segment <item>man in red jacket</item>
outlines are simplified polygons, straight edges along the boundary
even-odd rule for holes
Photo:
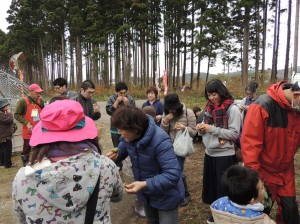
[[[299,222],[298,206],[296,200],[295,180],[294,157],[300,143],[300,81],[290,85],[284,81],[270,86],[267,90],[267,94],[260,96],[250,107],[247,113],[243,129],[241,141],[243,159],[246,166],[258,171],[261,179],[262,179],[272,195],[272,200],[277,202],[278,207],[276,219],[276,223],[295,224]]]
[[[44,107],[44,103],[43,99],[40,98],[41,94],[43,91],[39,85],[35,84],[31,84],[29,87],[29,91],[30,91],[29,95],[18,100],[15,111],[14,115],[15,119],[21,123],[22,125],[23,151],[22,149],[21,158],[24,166],[26,166],[29,160],[29,156],[31,151],[31,148],[29,144],[33,127],[37,124],[40,119],[39,120],[39,115],[41,111]]]

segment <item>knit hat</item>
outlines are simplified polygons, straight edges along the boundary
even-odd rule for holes
[[[0,99],[0,109],[4,108],[5,106],[9,105],[9,103],[7,99]]]
[[[40,120],[37,125],[33,128],[32,135],[30,141],[30,146],[36,146],[42,144],[64,141],[67,142],[78,142],[87,139],[93,139],[97,137],[98,133],[96,126],[93,120],[85,115],[81,104],[76,101],[72,100],[58,100],[48,105],[41,111],[40,116]]]
[[[43,92],[43,88],[42,90],[41,87],[37,84],[31,84],[28,89],[30,90],[28,91],[34,91],[38,93]]]
[[[164,99],[164,109],[167,110],[176,110],[180,108],[181,106],[182,108],[182,104],[180,103],[178,95],[174,93],[172,93],[167,95],[166,95]]]

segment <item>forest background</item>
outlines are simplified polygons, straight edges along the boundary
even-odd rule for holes
[[[229,73],[231,66],[241,71],[241,83],[243,87],[251,78],[261,82],[275,82],[279,79],[277,71],[278,57],[281,62],[284,55],[278,55],[278,47],[281,42],[286,42],[284,79],[288,79],[289,65],[291,63],[292,70],[297,71],[298,40],[299,8],[299,0],[294,1],[272,0],[183,0],[179,1],[165,0],[156,0],[152,1],[142,0],[107,1],[89,0],[84,1],[76,0],[45,0],[12,0],[8,13],[8,33],[0,32],[0,53],[1,69],[8,71],[8,61],[11,56],[19,52],[24,52],[25,57],[21,64],[24,75],[24,82],[29,83],[36,82],[42,85],[44,89],[50,88],[53,80],[58,77],[64,77],[68,79],[71,88],[77,88],[84,78],[90,79],[97,85],[107,87],[121,80],[142,88],[161,81],[161,67],[165,68],[168,79],[168,85],[170,89],[181,89],[182,85],[193,89],[199,87],[202,78],[206,82],[210,74],[209,70],[216,62],[218,58],[222,60],[224,74]],[[273,35],[273,52],[272,56],[265,54],[268,43],[266,38],[268,33]],[[293,64],[290,61],[291,30],[292,26],[294,34],[294,45]],[[200,73],[201,63],[204,59],[207,64],[206,74]],[[264,62],[272,60],[272,66],[271,70],[266,70]],[[280,39],[282,30],[287,34],[284,40]],[[255,60],[255,65],[250,65],[249,60]],[[248,72],[253,68],[253,78]],[[282,18],[287,19],[283,23]]]

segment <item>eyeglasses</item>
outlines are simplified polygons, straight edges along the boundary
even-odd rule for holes
[[[96,94],[95,93],[95,91],[87,91],[87,94],[92,95]]]
[[[119,91],[118,94],[121,95],[125,95],[127,91]]]
[[[54,89],[57,90],[63,87],[61,86],[55,86]]]

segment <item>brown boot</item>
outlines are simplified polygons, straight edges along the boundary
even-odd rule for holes
[[[143,201],[139,200],[136,194],[135,197],[135,212],[138,216],[142,217],[146,217],[144,206],[144,205]]]

